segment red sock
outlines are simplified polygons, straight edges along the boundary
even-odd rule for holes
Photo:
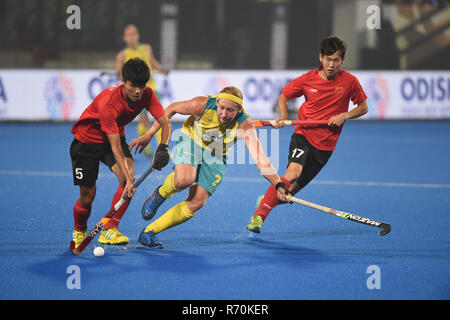
[[[266,192],[263,199],[261,200],[260,204],[253,215],[253,216],[257,216],[258,214],[265,222],[265,220],[273,208],[279,204],[283,203],[279,201],[277,197],[277,191],[273,185],[271,185]],[[281,181],[285,183],[287,189],[288,188],[289,190],[290,185],[289,181],[284,178],[286,177],[281,177]]]
[[[85,208],[81,206],[81,205],[78,199],[74,206],[73,210],[74,224],[74,229],[78,231],[86,231],[87,229],[87,222],[91,212],[92,206],[89,206],[89,208]]]
[[[112,228],[118,228],[120,221],[128,207],[129,204],[131,200],[131,198],[129,198],[129,199],[125,201],[119,209],[114,215],[112,219],[104,226],[105,230]],[[120,184],[114,196],[112,201],[111,208],[115,207],[114,206],[120,199],[124,190],[124,186]]]

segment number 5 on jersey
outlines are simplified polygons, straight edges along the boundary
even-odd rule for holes
[[[82,180],[83,179],[83,175],[82,168],[75,168],[75,176],[78,180]]]

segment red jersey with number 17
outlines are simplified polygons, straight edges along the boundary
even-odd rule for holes
[[[283,95],[288,99],[304,96],[305,101],[298,110],[298,120],[328,120],[332,117],[348,111],[350,99],[355,105],[365,101],[367,97],[357,78],[345,70],[339,70],[337,76],[332,80],[326,80],[319,76],[319,71],[324,67],[320,67],[302,75],[288,83],[282,90]],[[332,151],[334,150],[343,126],[338,127],[318,126],[296,126],[294,133],[302,134],[316,148],[321,150]]]
[[[161,105],[154,91],[150,88],[146,87],[141,98],[138,102],[134,103],[130,100],[125,98],[125,94],[123,91],[124,84],[110,87],[102,91],[84,111],[77,122],[73,126],[71,131],[75,138],[85,144],[108,143],[107,134],[119,134],[122,138],[125,134],[125,125],[134,120],[136,116],[140,114],[143,109],[147,109],[154,118],[157,119],[164,115],[164,109]]]

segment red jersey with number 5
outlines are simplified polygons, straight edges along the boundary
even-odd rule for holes
[[[164,115],[164,109],[161,105],[154,91],[150,88],[146,87],[140,101],[134,103],[130,100],[125,98],[125,94],[123,91],[124,84],[110,87],[102,91],[84,111],[77,122],[73,126],[71,131],[75,138],[81,142],[89,144],[104,143],[108,142],[107,134],[119,134],[122,138],[125,134],[125,125],[133,120],[141,113],[144,108],[148,110],[156,120]]]
[[[348,111],[350,99],[356,105],[365,101],[367,97],[357,78],[345,70],[339,70],[335,79],[331,80],[326,80],[319,76],[319,72],[322,68],[322,65],[318,68],[310,71],[293,80],[285,86],[282,90],[283,95],[288,99],[304,96],[305,101],[298,110],[298,120],[329,120],[331,117]],[[338,127],[318,126],[296,126],[294,133],[302,134],[317,149],[330,151],[334,150],[343,126]]]

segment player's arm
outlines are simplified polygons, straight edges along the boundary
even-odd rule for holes
[[[170,139],[172,131],[172,127],[170,121],[165,112],[164,114],[158,118],[154,118],[156,119],[155,123],[158,123],[158,128],[162,128],[161,131],[161,140],[155,153],[155,156],[153,160],[153,168],[157,170],[161,170],[165,166],[166,166],[170,159],[170,156],[168,150],[168,146]],[[132,140],[129,144],[130,152],[135,148],[134,154],[138,153],[137,152],[141,153],[144,149],[150,142],[154,134],[155,133],[147,133],[139,137]]]
[[[123,51],[120,51],[116,56],[116,62],[115,66],[116,74],[118,79],[121,79],[121,72],[123,65],[125,62],[125,55]]]
[[[121,140],[119,132],[119,128],[117,123],[117,119],[119,115],[117,111],[113,105],[107,104],[102,104],[98,106],[98,113],[101,129],[106,135],[112,151],[113,155],[120,170],[124,176],[126,181],[124,192],[122,195],[123,196],[126,192],[130,198],[134,193],[133,187],[134,179],[134,172],[129,169],[126,163],[125,156],[122,149]]]
[[[157,118],[155,122],[158,122],[161,128],[161,139],[160,143],[157,148],[153,161],[152,167],[157,170],[160,170],[167,165],[170,159],[170,155],[168,150],[168,146],[171,135],[172,127],[169,119],[165,113],[161,117]]]
[[[168,145],[169,142],[171,137],[172,129],[171,123],[166,113],[164,113],[164,115],[157,119],[156,120],[160,126],[161,128],[161,143],[164,144]]]
[[[146,147],[154,135],[162,126],[162,134],[161,141],[155,153],[153,164],[153,168],[159,170],[167,164],[170,158],[168,151],[168,145],[171,133],[170,119],[177,113],[185,115],[193,115],[197,118],[200,117],[206,104],[207,98],[205,97],[198,97],[190,100],[172,103],[164,111],[164,115],[156,120],[147,133],[142,136],[135,139],[130,142],[130,147],[131,151],[136,146],[135,153],[140,145],[139,153]],[[165,133],[164,126],[168,126],[168,131]]]
[[[288,98],[285,97],[283,93],[281,93],[278,99],[278,104],[280,111],[280,116],[275,119],[276,122],[278,122],[278,124],[272,127],[276,128],[280,128],[284,126],[285,125],[281,122],[279,121],[287,120],[288,114]]]
[[[151,45],[147,44],[149,45],[146,45],[146,49],[148,52],[151,58],[151,65],[152,69],[155,69],[162,73],[162,74],[167,75],[169,72],[169,70],[163,67],[158,60],[154,57],[153,52]]]
[[[165,113],[170,120],[175,114],[188,115],[193,115],[197,120],[201,115],[206,105],[207,97],[196,97],[192,99],[184,101],[175,102],[171,104],[165,109]],[[155,122],[150,129],[146,134],[150,137],[153,137],[159,129],[161,125],[157,122]]]
[[[132,197],[135,191],[133,188],[134,181],[134,177],[131,176],[130,171],[127,165],[125,160],[125,156],[122,149],[120,136],[117,132],[113,134],[107,134],[107,137],[117,164],[124,175],[126,180],[126,184],[123,195],[127,192],[129,197]]]
[[[341,126],[346,120],[360,117],[367,113],[368,111],[368,107],[365,99],[363,102],[359,103],[356,107],[351,110],[332,117],[329,120],[328,125],[331,126]]]
[[[287,120],[288,116],[288,101],[289,99],[301,97],[303,94],[304,81],[303,76],[298,77],[291,81],[283,88],[281,93],[278,98],[278,105],[280,112],[280,116],[274,120],[278,123],[273,128],[280,128],[284,126],[284,123],[279,121]]]
[[[287,202],[286,197],[289,193],[285,185],[281,180],[279,176],[273,167],[270,161],[265,154],[261,143],[257,135],[257,132],[250,118],[248,118],[239,126],[238,133],[238,138],[243,139],[245,142],[251,156],[254,160],[256,164],[258,169],[265,178],[276,188],[278,192],[277,196],[280,201]]]
[[[288,98],[285,97],[283,93],[281,93],[278,99],[278,106],[280,110],[280,116],[275,119],[276,123],[277,124],[273,125],[273,128],[280,128],[284,127],[284,123],[281,121],[287,120],[288,114]]]
[[[136,148],[134,153],[138,152],[141,153],[148,144],[159,129],[167,123],[170,127],[170,130],[167,137],[163,129],[161,140],[163,145],[167,145],[170,139],[171,134],[171,130],[170,119],[177,113],[185,115],[194,115],[198,119],[202,114],[207,101],[207,97],[198,97],[190,100],[177,102],[173,103],[167,107],[164,111],[164,116],[154,122],[152,126],[148,132],[142,136],[132,140],[129,145],[130,149]],[[161,148],[166,148],[163,146],[161,146]],[[156,152],[155,155],[156,158]]]

